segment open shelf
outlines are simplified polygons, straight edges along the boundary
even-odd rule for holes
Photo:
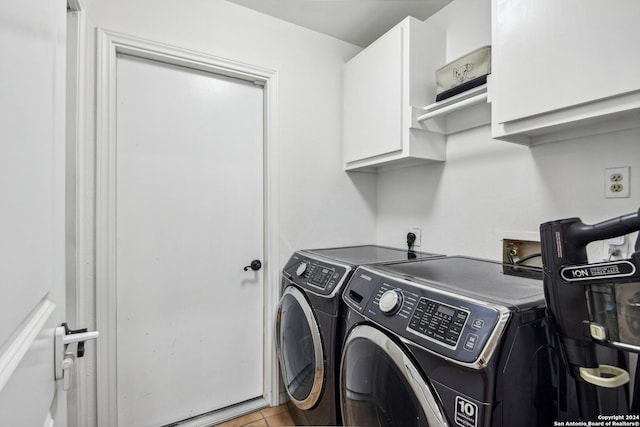
[[[413,113],[413,127],[446,135],[488,124],[491,122],[491,115],[490,106],[487,101],[488,97],[487,84],[469,90],[462,93],[433,104],[420,108],[414,106]]]

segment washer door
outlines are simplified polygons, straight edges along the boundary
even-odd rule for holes
[[[345,341],[341,364],[340,383],[342,419],[344,425],[370,426],[447,426],[446,420],[429,385],[425,381],[414,364],[396,343],[382,332],[370,326],[362,325],[353,328]]]
[[[276,322],[276,334],[282,378],[291,401],[299,408],[305,410],[312,408],[320,398],[324,380],[324,360],[323,349],[319,329],[311,307],[302,293],[295,287],[289,286],[284,291],[278,307]]]

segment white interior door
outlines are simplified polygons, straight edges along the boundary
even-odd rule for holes
[[[164,425],[262,396],[263,389],[263,271],[243,270],[254,258],[263,261],[263,87],[253,83],[179,66],[118,54],[116,94],[116,240],[117,410],[119,427]]]
[[[0,128],[2,132],[0,147],[0,278],[2,293],[0,300],[0,424],[8,426],[66,426],[66,398],[54,376],[54,328],[63,321],[64,305],[64,132],[66,1],[25,0],[4,5],[0,10],[0,50],[2,54],[0,69]]]

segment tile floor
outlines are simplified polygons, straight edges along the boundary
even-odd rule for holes
[[[267,408],[225,422],[212,427],[263,427],[286,426],[295,426],[295,425],[290,415],[286,403],[280,406]]]

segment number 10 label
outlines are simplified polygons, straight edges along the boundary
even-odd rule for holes
[[[466,427],[477,427],[478,410],[478,406],[474,403],[467,400],[460,396],[456,396],[455,405],[455,421],[459,426]]]

